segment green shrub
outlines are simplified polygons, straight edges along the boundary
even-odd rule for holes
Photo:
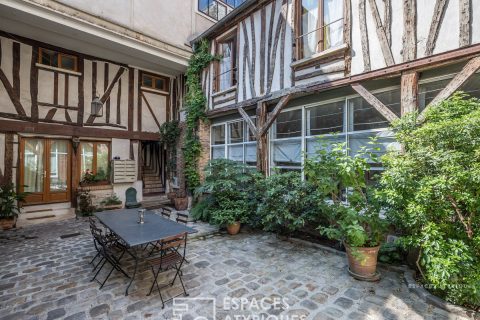
[[[386,169],[381,178],[381,195],[385,202],[388,216],[403,233],[401,243],[407,247],[420,249],[420,256],[417,264],[425,282],[434,287],[434,291],[451,302],[479,307],[480,303],[480,129],[480,100],[470,99],[465,94],[456,94],[451,98],[427,110],[423,123],[419,123],[415,114],[407,115],[394,124],[397,140],[404,145],[404,153],[392,152],[383,157],[383,162]]]
[[[352,247],[372,247],[377,246],[383,241],[386,229],[386,222],[379,216],[381,208],[380,204],[373,195],[373,187],[367,183],[366,175],[370,168],[370,162],[377,162],[376,155],[372,152],[376,141],[371,141],[372,148],[363,147],[353,157],[344,143],[328,145],[324,143],[316,152],[314,156],[307,158],[305,164],[305,177],[322,196],[322,200],[319,204],[320,210],[327,219],[328,224],[319,226],[320,233],[331,239],[343,241]]]
[[[17,217],[20,212],[20,205],[25,201],[25,197],[29,194],[24,192],[18,192],[17,194],[14,184],[10,182],[0,186],[0,218],[6,218]]]
[[[275,173],[258,183],[257,191],[260,195],[260,202],[257,209],[258,221],[257,223],[265,230],[288,236],[303,227],[307,221],[317,214],[317,200],[314,191],[308,183],[302,181],[300,172]]]
[[[247,222],[256,208],[257,202],[255,197],[256,193],[255,190],[256,182],[261,176],[255,171],[248,168],[244,165],[228,159],[216,159],[209,162],[205,169],[205,181],[200,187],[196,189],[196,194],[201,199],[192,210],[192,214],[195,219],[206,221],[219,225],[225,225],[236,221]]]

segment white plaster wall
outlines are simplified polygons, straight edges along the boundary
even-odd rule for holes
[[[2,174],[4,174],[5,164],[5,134],[1,133],[0,134],[0,170]]]
[[[5,75],[10,83],[12,83],[12,47],[13,41],[7,38],[0,37],[1,45],[1,51],[2,57],[0,66]],[[3,112],[16,114],[16,110],[11,101],[3,84],[0,81],[0,112]]]
[[[166,121],[166,115],[167,97],[163,95],[148,92],[144,91],[143,93],[146,99],[151,107],[154,114],[160,125]],[[145,101],[143,99],[142,104],[142,130],[148,132],[158,132],[159,128],[154,119]]]

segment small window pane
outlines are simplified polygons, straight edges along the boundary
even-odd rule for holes
[[[72,56],[65,55],[61,55],[61,66],[59,67],[66,69],[75,71],[76,69],[76,58]]]
[[[108,180],[108,175],[109,160],[108,158],[109,148],[107,144],[100,143],[102,144],[97,144],[97,164],[96,173],[97,179],[102,180]]]
[[[227,7],[224,5],[219,3],[218,6],[218,17],[217,19],[219,20],[226,16],[227,12]]]
[[[324,49],[333,48],[342,44],[343,42],[343,0],[324,0]]]
[[[219,146],[213,146],[212,149],[212,159],[226,158],[225,157],[225,146],[223,145]]]
[[[337,134],[339,135],[334,135],[308,138],[306,141],[306,149],[307,157],[311,157],[315,155],[317,151],[322,149],[331,150],[333,144],[338,144],[346,142],[345,138],[345,134]]]
[[[466,81],[464,85],[463,84],[459,90],[463,91],[474,97],[479,98],[480,98],[480,74],[476,73],[475,75],[471,77],[468,81]]]
[[[229,130],[229,134],[230,140],[229,138],[229,143],[239,143],[243,142],[243,122],[234,122],[228,124]]]
[[[389,122],[372,106],[362,98],[358,97],[359,98],[349,99],[349,105],[352,118],[350,122],[350,131],[368,130],[373,129],[381,128],[385,128],[389,126]]]
[[[441,80],[433,82],[421,84],[419,86],[418,98],[419,112],[423,111],[428,104],[430,104],[440,91],[447,86],[451,79],[444,79],[446,80]]]
[[[256,141],[256,137],[250,128],[247,124],[245,124],[247,128],[248,132],[248,141]],[[254,124],[255,126],[256,124],[256,118],[253,118],[252,121]]]
[[[348,143],[350,153],[352,156],[358,153],[361,149],[363,147],[370,149],[370,152],[375,154],[379,157],[386,153],[388,151],[400,150],[400,146],[398,142],[395,141],[393,132],[386,130],[379,132],[366,132],[360,133],[350,134]],[[369,143],[374,136],[376,139],[376,144],[373,145]],[[373,150],[378,147],[381,150]]]
[[[152,77],[147,75],[143,75],[142,81],[142,85],[146,87],[151,87],[153,86],[153,82],[151,81],[153,81]]]
[[[273,144],[273,160],[276,166],[295,166],[300,165],[301,161],[301,156],[302,152],[301,147],[301,139],[295,139],[293,140],[275,141]]]
[[[228,151],[228,159],[239,162],[243,162],[243,148],[244,150],[243,144],[238,144],[240,145],[234,145],[228,146],[227,153]]]
[[[245,145],[245,162],[249,165],[256,165],[257,158],[256,160],[256,157],[257,145],[254,141],[254,143],[249,143]]]
[[[399,117],[401,117],[401,104],[400,89],[394,89],[396,90],[392,90],[375,94],[375,97],[379,99],[383,104]]]
[[[294,137],[298,137],[301,136],[302,130],[302,109],[295,110],[281,113],[277,116],[276,125],[275,139]]]
[[[225,126],[223,125],[219,125],[217,126],[213,126],[212,129],[212,144],[214,145],[225,144]]]
[[[57,64],[58,54],[50,50],[42,49],[41,50],[41,63],[45,65],[52,66],[57,66]]]
[[[155,88],[159,90],[164,90],[165,88],[164,81],[165,80],[161,79],[156,78],[155,81]]]
[[[92,173],[94,169],[93,166],[93,143],[86,142],[82,142],[81,145],[81,174],[82,178],[84,177],[86,172],[88,171],[88,172]]]
[[[318,51],[319,45],[319,38],[318,36],[319,32],[314,32],[318,27],[319,0],[301,0],[301,31],[302,39],[301,37],[303,52],[303,57],[306,58],[311,56]]]
[[[339,132],[343,132],[344,107],[345,101],[340,101],[329,104],[320,106],[313,108],[307,110],[307,115],[309,123],[309,131],[307,134],[310,136],[323,134],[327,134]]]

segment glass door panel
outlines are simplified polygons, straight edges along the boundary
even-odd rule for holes
[[[23,164],[24,168],[23,173],[23,187],[25,192],[34,193],[44,193],[45,162],[44,161],[45,141],[42,139],[25,139],[24,150]]]
[[[50,148],[50,166],[49,189],[50,192],[66,192],[68,188],[68,167],[69,161],[68,146],[68,142],[64,140],[55,140],[51,141]]]

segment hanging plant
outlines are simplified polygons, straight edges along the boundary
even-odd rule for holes
[[[184,172],[188,191],[192,191],[201,184],[198,170],[198,162],[201,152],[201,143],[198,136],[198,128],[200,120],[206,120],[206,98],[202,90],[201,81],[201,76],[203,69],[207,67],[216,57],[209,53],[209,45],[206,40],[202,40],[196,47],[193,54],[190,59],[188,68],[186,74],[187,93],[185,102],[186,106],[186,126],[185,141],[183,149],[185,164]]]

